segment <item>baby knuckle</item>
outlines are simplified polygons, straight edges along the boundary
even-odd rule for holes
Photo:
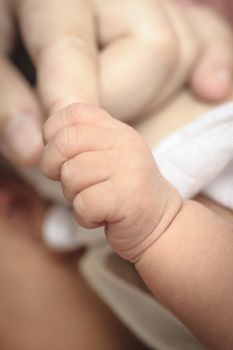
[[[49,140],[52,128],[53,128],[53,123],[52,118],[49,118],[44,124],[42,128],[42,134],[44,142],[47,143]]]
[[[37,42],[33,43],[35,50],[33,56],[38,63],[44,61],[49,60],[56,54],[64,55],[64,53],[70,50],[74,50],[78,53],[85,53],[89,56],[94,60],[95,59],[94,52],[95,54],[94,48],[81,36],[74,33],[68,35],[62,35],[52,39],[45,40],[41,46]]]
[[[65,150],[67,147],[66,142],[66,138],[64,130],[62,130],[56,135],[53,141],[54,147],[54,148],[58,154],[59,155],[63,157],[64,157],[66,153]]]
[[[73,207],[75,215],[79,223],[79,219],[81,219],[85,218],[85,203],[81,197],[81,193],[80,192],[75,198],[73,202]]]
[[[72,154],[72,149],[73,151],[75,145],[78,141],[78,132],[76,128],[72,127],[67,127],[58,132],[58,133],[55,138],[55,146],[57,150],[58,153],[62,156],[66,158],[69,158]]]
[[[140,135],[136,130],[134,133],[129,136],[132,136],[128,138],[132,143],[132,150],[135,152],[133,153],[137,153],[137,158],[141,160],[145,154],[148,158],[148,147]]]
[[[43,174],[49,178],[50,178],[50,174],[51,170],[49,166],[49,161],[46,150],[42,155],[41,159],[40,160],[40,168]]]
[[[90,196],[82,192],[75,197],[73,204],[74,211],[77,219],[81,221],[82,222],[91,223],[93,218],[92,211],[93,213],[93,209],[91,203]]]
[[[61,180],[62,184],[63,185],[67,188],[72,187],[72,173],[71,166],[69,161],[68,161],[64,163],[61,168],[60,175]]]

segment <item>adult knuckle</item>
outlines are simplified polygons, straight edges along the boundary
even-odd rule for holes
[[[72,33],[63,34],[59,33],[54,35],[52,39],[45,40],[42,44],[36,46],[34,55],[36,60],[41,61],[49,59],[55,54],[59,54],[63,56],[65,52],[72,50],[73,51],[84,53],[89,56],[94,60],[95,58],[95,50],[93,46],[94,45],[90,45],[90,41],[80,35]]]
[[[79,34],[71,34],[58,38],[56,41],[56,45],[63,50],[64,48],[69,50],[70,49],[86,53],[87,54],[94,58],[95,56],[95,50],[93,46],[91,44],[90,40]]]
[[[186,41],[183,46],[182,55],[183,56],[182,58],[183,66],[192,66],[197,60],[200,55],[202,50],[202,46],[200,42],[193,37],[191,39]]]
[[[167,59],[170,64],[172,64],[176,62],[179,54],[179,46],[177,40],[175,36],[169,28],[164,29],[159,31],[157,27],[152,30],[142,31],[141,34],[142,39],[148,44],[149,44],[154,51],[158,54],[162,55],[163,56]]]

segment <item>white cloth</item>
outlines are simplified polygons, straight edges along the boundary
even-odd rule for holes
[[[70,251],[84,246],[93,247],[97,246],[105,240],[104,230],[102,228],[90,230],[82,228],[76,223],[72,210],[68,207],[60,204],[54,204],[50,209],[45,217],[42,229],[43,238],[46,245],[52,249],[59,251]]]
[[[223,205],[233,209],[233,102],[213,110],[204,116],[168,136],[153,152],[155,158],[161,172],[167,179],[177,189],[184,199],[188,199],[201,192],[205,193],[210,197]]]

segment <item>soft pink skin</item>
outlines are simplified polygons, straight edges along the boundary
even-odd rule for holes
[[[65,197],[73,206],[77,221],[82,226],[88,228],[94,228],[105,225],[106,236],[109,243],[118,254],[127,260],[134,262],[138,261],[145,250],[157,240],[183,205],[177,193],[166,181],[159,172],[149,149],[140,136],[133,128],[111,117],[103,110],[83,104],[74,104],[60,112],[53,115],[46,123],[44,128],[45,150],[42,156],[41,167],[45,175],[52,179],[61,181]]]
[[[184,6],[180,6],[175,0],[122,0],[118,1],[112,0],[59,0],[59,7],[57,0],[0,0],[0,69],[1,73],[0,88],[0,151],[12,162],[17,165],[31,165],[37,163],[43,148],[41,129],[45,114],[50,114],[74,102],[81,102],[99,104],[109,111],[113,116],[125,121],[144,116],[146,112],[164,103],[187,83],[192,91],[202,99],[222,103],[229,95],[232,84],[233,57],[232,34],[221,18],[213,15],[212,11],[205,11],[202,20],[190,18]],[[35,92],[9,59],[14,45],[16,19],[23,42],[36,69],[37,84]]]
[[[232,25],[233,27],[233,4],[232,0],[176,0],[183,3],[198,4],[204,4],[209,5],[213,7],[218,11],[224,15],[230,22]]]

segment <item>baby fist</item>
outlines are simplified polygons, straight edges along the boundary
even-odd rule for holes
[[[82,104],[74,104],[54,115],[44,124],[44,139],[46,144],[41,163],[42,170],[46,176],[52,179],[61,181],[64,195],[67,200],[72,203],[77,221],[82,227],[91,228],[105,226],[106,238],[114,250],[125,259],[136,262],[142,255],[159,237],[165,231],[166,227],[179,210],[181,205],[180,198],[173,189],[160,174],[150,151],[140,136],[134,129],[123,123],[110,117],[106,112],[100,109]]]

